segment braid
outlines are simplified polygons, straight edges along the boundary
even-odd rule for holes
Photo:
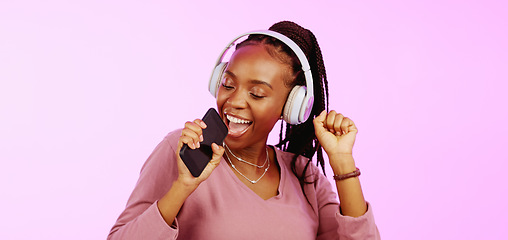
[[[322,148],[316,137],[313,123],[313,119],[317,116],[324,110],[328,110],[329,99],[328,90],[328,83],[322,54],[316,38],[311,31],[302,27],[295,23],[288,21],[283,21],[273,25],[268,29],[283,34],[295,42],[305,54],[311,68],[314,91],[314,103],[308,120],[298,125],[285,124],[285,129],[282,121],[279,136],[279,142],[276,146],[284,151],[290,152],[296,154],[291,163],[292,172],[298,177],[303,190],[303,184],[313,183],[306,181],[306,171],[309,165],[312,161],[313,156],[317,153],[317,165],[320,165],[324,174],[324,161]],[[290,65],[292,70],[291,79],[285,82],[291,88],[297,85],[305,85],[305,78],[303,74],[301,64],[296,56],[290,48],[280,41],[274,38],[264,35],[252,34],[243,42],[236,46],[237,49],[243,46],[254,44],[266,44],[274,48],[266,48],[271,55]],[[296,160],[299,155],[305,156],[309,159],[301,173],[297,172],[296,165]]]
[[[317,165],[320,165],[324,173],[324,165],[323,150],[316,137],[314,127],[312,120],[324,110],[328,110],[329,101],[327,76],[321,51],[316,38],[311,31],[300,26],[295,23],[287,21],[283,21],[273,25],[270,29],[285,35],[294,41],[302,50],[305,54],[309,62],[312,71],[313,83],[315,91],[314,96],[314,104],[309,119],[305,122],[299,125],[294,125],[286,124],[286,130],[284,140],[280,137],[277,146],[285,151],[295,153],[296,155],[291,164],[293,171],[300,181],[301,185],[309,182],[305,181],[307,168],[313,157],[317,152]],[[299,154],[310,159],[301,173],[296,173],[296,159]],[[299,85],[303,85],[303,82],[297,80]],[[283,130],[281,127],[281,136]]]

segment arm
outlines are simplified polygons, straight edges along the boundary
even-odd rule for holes
[[[183,144],[187,144],[191,149],[199,148],[199,142],[203,140],[202,135],[202,130],[207,127],[201,120],[197,119],[193,122],[187,122],[179,137],[175,151],[175,142],[178,133],[172,133],[172,143],[166,138],[155,150],[145,164],[135,189],[130,198],[126,208],[117,221],[110,234],[108,239],[161,239],[176,238],[177,234],[177,224],[176,217],[186,199],[199,185],[202,181],[206,180],[218,164],[223,153],[224,149],[216,144],[212,144],[213,155],[212,159],[200,176],[196,178],[192,176],[178,154]]]
[[[175,154],[177,159],[178,173],[178,177],[170,189],[158,202],[158,207],[164,219],[169,225],[173,224],[176,217],[187,197],[198,187],[200,183],[207,179],[215,168],[219,165],[221,157],[224,152],[224,148],[214,143],[212,145],[213,154],[212,158],[199,177],[194,177],[187,168],[180,157],[179,153],[184,144],[186,144],[192,149],[200,148],[200,144],[203,140],[202,130],[207,127],[203,120],[197,119],[192,122],[188,122],[186,123],[178,142]]]
[[[158,202],[158,208],[167,224],[172,225],[183,204],[189,195],[198,187],[200,183],[208,178],[213,170],[217,167],[220,162],[221,157],[224,151],[222,147],[214,143],[212,144],[213,156],[211,160],[198,178],[193,177],[178,154],[183,144],[180,140],[176,153],[178,161],[179,177],[173,184],[171,188]]]
[[[333,223],[321,221],[321,215],[328,216],[334,211],[338,226],[339,239],[380,239],[379,233],[375,224],[372,211],[364,198],[360,183],[358,177],[335,181],[340,203],[339,209],[331,204],[320,203],[320,229],[322,224],[325,229],[331,226]],[[345,118],[342,114],[337,114],[334,110],[327,114],[325,110],[318,116],[314,120],[315,133],[321,145],[327,154],[329,159],[330,164],[335,175],[342,175],[352,172],[356,170],[355,162],[352,156],[352,151],[357,132],[357,128],[349,118]],[[318,197],[322,195],[329,196],[324,189],[329,186],[315,186]],[[324,185],[325,180],[323,175],[319,181]]]
[[[340,209],[342,214],[347,216],[356,217],[362,216],[367,210],[367,205],[363,195],[359,179],[358,177],[354,177],[338,181],[335,181],[340,203]],[[330,163],[337,166],[331,166],[335,175],[341,175],[349,173],[355,171],[356,169],[355,163],[353,157],[350,155],[345,155],[343,156],[329,156]]]
[[[175,131],[167,135],[157,146],[148,158],[141,170],[139,178],[134,189],[131,194],[124,210],[120,215],[109,233],[108,239],[175,239],[178,233],[176,226],[171,227],[164,221],[157,207],[157,202],[171,187],[173,182],[177,179],[178,173],[174,152],[180,131]]]
[[[315,196],[318,211],[319,223],[317,236],[316,240],[345,239],[354,239],[363,240],[370,239],[375,240],[380,239],[379,233],[374,218],[372,207],[367,202],[367,212],[361,216],[357,217],[345,216],[340,213],[339,206],[337,202],[337,194],[332,191],[332,185],[328,179],[322,174],[316,166],[312,166],[313,168],[312,172],[315,177],[315,181],[314,186],[307,185],[306,192],[309,196]]]
[[[356,170],[355,162],[352,156],[352,150],[356,136],[358,130],[354,124],[349,118],[345,118],[342,114],[337,114],[334,110],[327,114],[324,110],[319,116],[314,119],[315,133],[321,145],[327,154],[332,168],[335,175],[347,174]],[[360,184],[358,177],[336,181],[336,185],[341,205],[341,213],[347,216],[357,217],[362,215],[367,211],[367,207]]]

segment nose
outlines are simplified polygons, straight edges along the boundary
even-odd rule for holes
[[[246,97],[246,93],[242,93],[244,92],[240,90],[242,89],[239,89],[230,94],[229,99],[228,97],[227,102],[231,107],[239,109],[242,109],[247,107],[247,102],[245,98]]]

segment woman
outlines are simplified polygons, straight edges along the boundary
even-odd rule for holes
[[[359,173],[352,156],[352,150],[357,130],[352,120],[334,111],[327,112],[328,98],[327,80],[320,49],[313,33],[294,23],[286,21],[273,25],[269,30],[290,38],[306,56],[300,54],[285,41],[265,34],[251,34],[248,39],[238,44],[229,62],[221,65],[218,89],[211,91],[216,95],[219,114],[228,127],[229,131],[223,146],[212,144],[213,157],[199,177],[193,177],[177,153],[185,143],[192,149],[199,148],[205,123],[199,119],[186,123],[183,129],[169,133],[153,152],[143,167],[137,184],[125,209],[110,232],[108,239],[380,239],[370,207],[364,199],[358,177]],[[306,91],[301,85],[314,90],[314,105],[309,98],[309,109],[294,120],[287,116],[295,90]],[[335,176],[340,208],[329,182],[315,165],[311,164],[312,156],[317,153],[318,163],[324,168],[322,149],[326,152]],[[282,117],[286,122],[302,124],[287,124],[284,136],[282,128],[278,148],[267,146],[267,138],[274,126]],[[308,60],[311,71],[304,70],[305,66]]]

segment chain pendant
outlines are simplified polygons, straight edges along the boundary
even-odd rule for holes
[[[270,161],[266,161],[268,162],[268,166],[265,169],[262,175],[256,180],[252,180],[250,179],[238,170],[232,162],[227,154],[225,154],[226,157],[228,161],[231,165],[233,169],[237,172],[243,177],[250,182],[250,183],[255,184],[262,179],[268,170],[270,166]],[[268,158],[268,151],[266,149],[267,156],[267,160]]]

